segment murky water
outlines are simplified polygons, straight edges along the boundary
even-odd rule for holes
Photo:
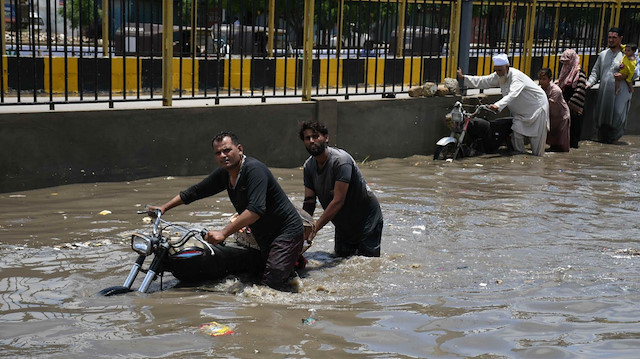
[[[300,281],[300,294],[282,293],[251,285],[235,295],[227,291],[234,279],[193,288],[178,288],[170,275],[164,279],[164,292],[156,282],[149,294],[132,293],[117,297],[101,297],[96,294],[102,288],[122,283],[135,257],[127,242],[129,233],[146,226],[135,212],[147,203],[160,204],[199,178],[158,178],[122,183],[80,184],[0,195],[0,357],[236,357],[295,358],[344,357],[520,357],[524,358],[599,357],[636,358],[640,344],[640,259],[640,230],[638,223],[640,204],[640,137],[625,137],[628,147],[586,142],[568,154],[548,153],[544,159],[527,156],[474,158],[452,163],[435,163],[427,157],[377,160],[360,166],[381,201],[385,222],[382,258],[352,258],[342,261],[331,259],[333,230],[323,228],[309,252],[309,269]],[[170,211],[166,219],[213,229],[225,223],[232,207],[224,194]],[[302,195],[301,169],[273,169],[287,193],[299,205]],[[214,338],[198,331],[199,325],[213,321],[228,325],[236,334]],[[302,318],[316,318],[314,323],[303,324]]]

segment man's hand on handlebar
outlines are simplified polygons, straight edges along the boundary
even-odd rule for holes
[[[497,105],[493,104],[492,104],[488,106],[489,108],[490,109],[496,112],[498,111],[499,107]]]
[[[164,214],[165,212],[164,208],[161,206],[147,206],[147,212],[150,217],[155,218],[156,218],[156,211],[159,210],[161,214]]]
[[[216,231],[212,230],[206,233],[204,240],[208,242],[215,245],[220,243],[224,241],[226,238],[220,231]]]

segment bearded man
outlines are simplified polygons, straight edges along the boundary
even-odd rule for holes
[[[619,66],[624,55],[621,44],[623,38],[619,28],[614,27],[609,30],[608,35],[608,44],[609,48],[601,52],[598,57],[587,82],[587,89],[599,82],[598,94],[594,112],[594,116],[598,129],[598,136],[599,140],[605,143],[616,143],[624,133],[632,94],[629,90],[627,86],[620,86],[620,91],[616,95],[615,85],[616,79],[623,79]]]
[[[530,78],[519,70],[510,67],[508,58],[506,54],[498,54],[493,57],[494,73],[486,76],[475,76],[463,75],[461,69],[457,69],[457,75],[460,80],[464,80],[465,85],[469,87],[483,89],[499,87],[503,98],[488,107],[495,111],[501,111],[507,106],[513,116],[512,131],[512,144],[515,151],[519,153],[526,153],[524,139],[528,137],[533,155],[540,156],[544,155],[547,133],[549,129],[549,106],[545,92]]]
[[[319,230],[331,221],[335,227],[335,236],[334,248],[336,257],[347,257],[353,255],[360,255],[374,257],[380,257],[380,247],[383,224],[383,218],[378,200],[368,186],[354,160],[346,151],[328,146],[329,137],[327,128],[320,122],[314,121],[303,123],[299,131],[299,136],[311,156],[304,162],[304,177],[305,197],[303,205],[303,209],[312,216],[315,210],[317,197],[324,210],[307,241],[311,241]]]

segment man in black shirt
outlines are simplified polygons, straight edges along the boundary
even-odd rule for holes
[[[212,144],[219,167],[199,183],[188,188],[163,205],[155,208],[160,209],[163,213],[174,207],[214,195],[226,189],[230,199],[239,215],[237,219],[218,231],[212,230],[207,233],[205,240],[213,244],[218,244],[243,227],[248,226],[258,242],[266,264],[263,277],[263,283],[275,289],[285,289],[303,245],[303,225],[299,214],[267,167],[255,158],[245,156],[236,135],[230,132],[222,132],[213,139]]]

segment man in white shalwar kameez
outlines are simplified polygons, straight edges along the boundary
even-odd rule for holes
[[[494,73],[486,76],[475,76],[463,75],[461,69],[457,71],[458,78],[463,79],[466,86],[483,89],[495,87],[500,87],[503,97],[498,101],[490,106],[493,110],[501,111],[507,106],[513,117],[512,132],[512,144],[515,151],[521,153],[526,153],[524,142],[524,137],[528,138],[531,144],[532,153],[537,156],[543,156],[545,149],[546,139],[549,128],[549,109],[547,97],[543,89],[526,75],[517,69],[510,68],[507,54],[500,54],[493,57]]]
[[[615,143],[623,135],[632,94],[629,90],[627,86],[620,86],[620,91],[616,96],[615,84],[616,78],[621,77],[619,66],[624,54],[621,48],[622,37],[618,28],[611,28],[608,33],[608,44],[609,48],[601,52],[598,57],[587,82],[587,89],[599,82],[600,84],[594,113],[594,117],[598,130],[598,137],[600,141],[607,143]]]

